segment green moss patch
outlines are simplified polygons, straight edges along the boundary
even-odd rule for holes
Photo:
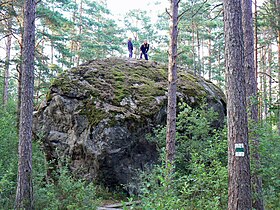
[[[168,90],[168,75],[167,77],[168,66],[154,62],[148,61],[126,60],[119,58],[109,58],[102,60],[95,60],[91,61],[62,73],[58,78],[53,81],[52,86],[55,87],[53,91],[59,90],[59,93],[67,96],[83,98],[84,109],[82,114],[89,116],[89,120],[92,125],[96,125],[104,118],[113,116],[121,110],[125,116],[152,116],[159,111],[161,105],[156,98],[165,96]],[[204,87],[199,83],[202,81],[207,82],[202,79],[184,71],[178,68],[178,77],[177,86],[178,92],[193,98],[198,101],[207,96],[207,92]],[[98,101],[120,108],[110,110],[105,112],[103,109],[96,108],[94,101]],[[126,104],[122,103],[128,99],[136,105]],[[52,92],[48,94],[48,100],[51,100]]]

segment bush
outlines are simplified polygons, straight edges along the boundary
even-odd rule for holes
[[[258,131],[258,135],[260,139],[260,145],[261,167],[261,173],[263,184],[263,190],[265,205],[266,209],[280,209],[280,151],[280,138],[278,134],[276,129],[271,128],[270,125],[264,124]]]
[[[207,110],[205,105],[195,110],[185,104],[180,104],[181,111],[178,116],[177,121],[176,152],[176,160],[174,173],[170,174],[170,170],[164,166],[156,166],[152,171],[145,173],[141,176],[142,184],[140,196],[142,201],[142,209],[227,209],[227,140],[225,130],[214,130],[210,123],[217,117],[213,110]],[[164,152],[166,128],[157,128],[155,137],[149,137],[151,141],[158,142],[159,150]]]
[[[68,174],[66,170],[60,171],[57,183],[46,183],[45,180],[46,171],[47,167],[44,155],[40,148],[40,142],[33,142],[33,181],[35,209],[95,209],[98,203],[98,200],[96,196],[96,187],[91,183],[75,179]],[[13,209],[15,199],[17,180],[17,167],[18,157],[17,153],[18,149],[18,137],[17,133],[15,111],[11,106],[6,110],[0,110],[0,142],[1,140],[0,149],[1,153],[0,166],[0,209]]]
[[[17,149],[18,141],[16,125],[16,119],[14,115],[13,110],[9,110],[10,112],[0,109],[0,143],[1,141],[0,148],[1,155],[0,162],[0,206],[4,209],[12,209],[13,207],[15,196],[16,187],[17,173]]]
[[[47,184],[43,182],[39,185],[35,185],[35,209],[51,209],[49,210],[58,209],[70,209],[68,210],[75,209],[96,209],[99,201],[96,195],[96,187],[92,184],[82,180],[78,180],[72,177],[67,171],[67,169],[61,169],[60,174],[57,178],[58,181],[54,183],[49,183]]]

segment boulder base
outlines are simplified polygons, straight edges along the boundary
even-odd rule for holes
[[[54,80],[45,102],[36,113],[34,117],[34,133],[42,140],[47,159],[57,167],[59,159],[68,159],[71,170],[76,176],[102,183],[110,187],[118,186],[130,183],[137,174],[138,170],[151,165],[158,161],[158,154],[155,143],[148,142],[146,135],[152,133],[154,126],[166,124],[167,95],[167,66],[156,62],[118,59],[113,57],[108,59],[91,61],[63,73]],[[219,114],[220,120],[214,123],[217,128],[222,125],[225,114],[225,97],[221,90],[210,82],[179,69],[177,85],[178,89],[177,94],[178,101],[183,101],[192,106],[199,106],[205,99],[209,107],[213,107]]]

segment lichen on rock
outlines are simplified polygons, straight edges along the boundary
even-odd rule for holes
[[[93,60],[64,72],[53,81],[44,106],[41,106],[34,116],[34,133],[42,133],[42,140],[48,162],[67,157],[72,171],[77,176],[103,183],[110,187],[129,183],[135,175],[136,171],[154,163],[159,159],[155,144],[147,141],[146,135],[151,132],[156,125],[164,125],[166,121],[167,93],[167,65],[149,61],[129,60],[118,58],[108,58],[103,60]],[[225,97],[221,90],[212,83],[179,68],[177,85],[178,89],[177,94],[178,101],[182,100],[192,106],[199,106],[204,100],[219,113],[220,119],[217,126],[221,124],[225,115]]]

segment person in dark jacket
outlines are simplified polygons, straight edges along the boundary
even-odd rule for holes
[[[145,40],[143,44],[142,44],[140,48],[141,52],[140,55],[140,59],[142,59],[142,55],[144,55],[146,61],[147,59],[148,61],[148,57],[149,45],[146,40]]]
[[[129,58],[132,58],[133,52],[133,45],[130,37],[128,40],[127,46],[128,44]]]

